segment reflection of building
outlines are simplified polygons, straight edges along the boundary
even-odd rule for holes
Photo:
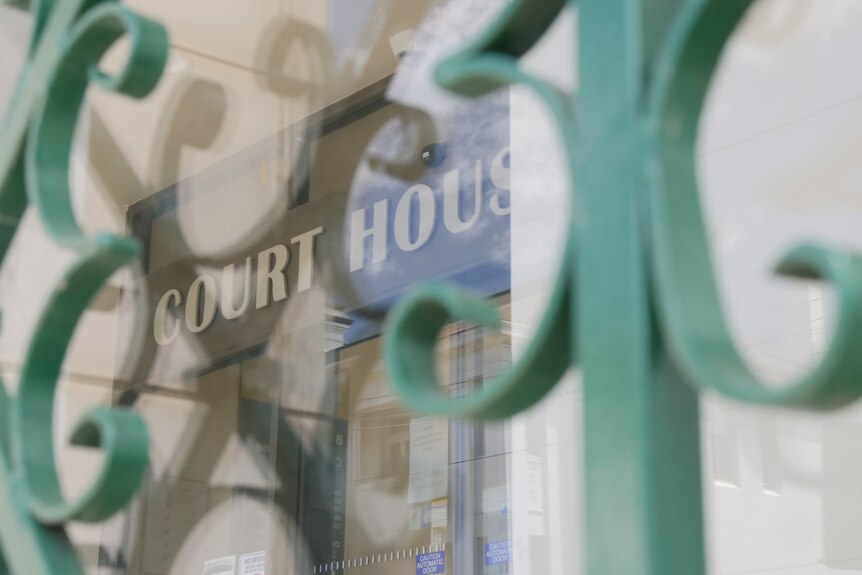
[[[393,396],[379,362],[379,342],[373,339],[341,350],[341,361],[351,375],[351,399],[346,546],[348,566],[373,572],[398,573],[411,568],[417,556],[443,551],[449,569],[473,573],[481,569],[484,544],[508,539],[507,442],[504,424],[474,424],[412,414]],[[489,333],[481,329],[453,326],[441,336],[440,370],[453,396],[475,389],[510,361],[508,336]],[[500,300],[501,312],[506,313],[505,300]]]
[[[135,288],[150,301],[144,366],[122,383],[121,403],[161,413],[177,410],[170,426],[158,426],[153,440],[162,456],[155,464],[140,506],[115,535],[125,542],[119,557],[131,573],[170,573],[204,564],[206,572],[242,568],[242,563],[263,560],[272,572],[321,573],[360,570],[398,572],[416,565],[464,573],[483,569],[485,544],[498,548],[488,573],[506,573],[509,510],[506,427],[419,417],[409,413],[392,393],[380,364],[380,316],[394,299],[421,279],[444,278],[498,299],[502,313],[508,318],[509,246],[507,165],[508,108],[505,98],[494,98],[480,117],[484,140],[470,130],[464,105],[433,120],[449,123],[445,153],[417,169],[404,156],[405,145],[427,149],[422,140],[393,145],[404,110],[382,99],[383,82],[317,115],[317,120],[270,137],[212,168],[129,207],[128,226],[149,248]],[[189,208],[202,229],[232,226],[237,205],[232,195],[272,185],[283,144],[301,134],[306,141],[307,177],[291,181],[288,208],[273,219],[268,214],[231,250],[201,257],[186,226]],[[453,396],[470,392],[510,362],[509,337],[466,326],[451,326],[441,337],[440,371]]]

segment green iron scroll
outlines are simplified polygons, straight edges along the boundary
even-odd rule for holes
[[[695,575],[705,573],[697,391],[712,390],[744,402],[823,410],[849,404],[862,394],[862,356],[856,348],[862,339],[862,259],[856,255],[813,245],[800,246],[785,257],[776,270],[785,275],[831,281],[841,302],[832,344],[820,363],[803,379],[778,389],[761,384],[748,368],[732,342],[719,301],[697,189],[695,146],[701,107],[725,45],[754,0],[577,0],[578,34],[579,91],[577,99],[520,70],[518,60],[545,32],[567,2],[563,0],[514,0],[479,39],[441,63],[436,72],[439,84],[464,96],[478,96],[507,85],[522,84],[537,93],[559,127],[568,160],[573,193],[566,254],[537,335],[514,366],[471,397],[450,399],[434,374],[434,344],[441,326],[459,319],[494,328],[499,321],[491,305],[442,284],[429,284],[408,295],[390,315],[383,349],[393,383],[407,404],[419,411],[458,417],[500,418],[514,415],[539,401],[572,365],[582,369],[584,390],[586,574],[591,575]]]
[[[103,449],[103,465],[89,489],[75,500],[68,502],[61,492],[53,449],[53,407],[55,390],[63,359],[79,318],[91,300],[113,273],[133,260],[140,251],[136,241],[106,234],[85,235],[78,225],[72,207],[68,181],[70,154],[79,111],[89,84],[137,98],[147,96],[162,75],[168,51],[167,35],[161,25],[139,16],[111,0],[5,0],[14,7],[30,10],[34,22],[29,54],[0,129],[0,262],[6,255],[27,204],[32,204],[48,234],[61,246],[76,254],[76,259],[54,288],[30,340],[15,398],[9,397],[4,386],[0,384],[0,573],[43,575],[83,574],[83,570],[64,527],[68,521],[98,522],[112,516],[130,500],[140,484],[148,461],[148,436],[142,420],[132,412],[97,408],[86,413],[73,430],[72,444]],[[103,55],[123,36],[130,40],[124,63],[118,73],[108,74],[97,67]]]

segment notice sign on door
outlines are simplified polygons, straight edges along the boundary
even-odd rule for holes
[[[426,554],[420,554],[416,556],[416,575],[436,575],[445,573],[445,551],[440,551]]]
[[[253,553],[247,554],[240,556],[239,561],[239,568],[238,575],[265,575],[265,567],[266,561],[265,550]]]
[[[202,575],[234,575],[236,556],[227,556],[222,558],[205,561]]]
[[[408,503],[422,503],[447,497],[449,465],[449,436],[448,431],[449,419],[433,416],[411,419],[409,430],[409,470]]]
[[[503,564],[507,564],[510,562],[511,550],[512,544],[510,540],[501,540],[503,541],[498,541],[486,543],[484,547],[484,560],[485,566],[490,566]]]

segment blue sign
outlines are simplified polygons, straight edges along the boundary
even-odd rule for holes
[[[435,575],[445,573],[445,550],[426,554],[418,554],[416,557],[416,575]]]
[[[484,547],[484,558],[485,566],[490,566],[510,563],[512,542],[508,540],[499,541],[486,543]]]
[[[454,101],[433,112],[434,134],[423,134],[423,148],[408,138],[409,129],[370,112],[392,104],[381,95],[352,116],[334,108],[320,125],[288,128],[129,209],[128,227],[149,249],[144,258],[140,290],[151,302],[152,343],[159,348],[182,344],[191,335],[211,359],[229,356],[269,338],[286,305],[318,283],[327,292],[327,306],[338,311],[344,346],[377,336],[387,309],[417,283],[431,279],[447,281],[489,298],[510,290],[511,260],[509,101],[507,92],[483,98],[480,111],[474,103]],[[296,171],[309,171],[298,185],[293,203],[260,218],[260,229],[250,227],[234,252],[205,257],[185,242],[182,214],[208,194],[217,214],[228,213],[236,198],[261,185],[261,174],[280,174],[285,161],[284,154],[299,138],[311,147],[316,134],[325,134],[328,141],[353,142],[353,130],[336,137],[339,129],[354,122],[373,137],[361,157],[333,158],[333,168],[345,181],[328,181],[328,169],[312,170],[307,157]],[[191,357],[184,366],[176,358],[189,356],[184,352],[171,353],[170,368],[182,371],[199,367]],[[229,297],[220,297],[229,287],[238,307],[228,308]],[[233,285],[236,278],[247,278],[240,288]]]
[[[507,96],[485,100],[481,116],[470,106],[454,106],[446,109],[447,140],[432,148],[439,157],[413,178],[406,179],[397,171],[393,174],[381,169],[359,169],[348,193],[342,223],[329,226],[341,232],[341,264],[346,270],[345,279],[350,288],[349,301],[343,302],[348,311],[358,309],[383,311],[417,282],[431,278],[445,279],[485,296],[504,292],[510,288],[510,196],[509,107]],[[370,146],[371,153],[390,158],[396,152],[388,148],[398,145],[398,140],[384,131]]]

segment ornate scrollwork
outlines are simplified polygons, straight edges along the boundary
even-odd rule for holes
[[[514,0],[481,39],[445,60],[436,70],[439,84],[471,97],[508,84],[525,84],[537,93],[560,125],[576,192],[565,261],[535,339],[514,366],[475,395],[450,400],[434,376],[434,343],[441,327],[451,320],[463,320],[494,327],[498,318],[490,305],[436,283],[407,296],[390,315],[384,350],[394,385],[411,408],[450,416],[505,417],[526,409],[551,390],[571,364],[583,368],[585,403],[586,570],[590,575],[628,573],[691,575],[704,572],[697,402],[691,389],[713,390],[743,402],[824,410],[845,405],[862,395],[862,356],[855,348],[862,339],[862,257],[810,244],[795,249],[777,266],[780,274],[831,281],[841,301],[832,344],[820,363],[798,382],[778,388],[758,382],[733,345],[717,293],[697,190],[695,148],[700,111],[725,44],[754,0],[578,0],[580,88],[577,102],[518,69],[517,59],[543,35],[564,3],[558,0]]]
[[[474,395],[451,400],[438,385],[434,369],[434,345],[440,329],[449,322],[462,320],[493,328],[499,326],[499,317],[488,303],[441,283],[430,283],[409,294],[389,315],[384,352],[393,383],[407,404],[416,410],[453,416],[507,417],[526,409],[541,399],[559,380],[572,363],[569,324],[573,309],[571,282],[576,242],[571,237],[547,307],[537,333],[517,363]],[[574,128],[572,97],[553,86],[523,71],[517,61],[544,33],[565,5],[565,0],[550,0],[546,2],[515,1],[507,5],[503,14],[472,44],[443,61],[436,70],[436,80],[442,86],[461,95],[476,97],[508,85],[518,84],[526,86],[543,102],[560,128],[571,179],[574,162],[574,140],[569,136]],[[574,210],[571,216],[571,236],[575,235]]]
[[[823,409],[839,407],[857,399],[862,391],[862,357],[857,348],[862,336],[862,258],[856,254],[815,245],[801,245],[787,254],[777,266],[778,274],[829,281],[834,286],[840,301],[832,344],[819,364],[799,381],[778,388],[762,384],[748,369],[732,342],[723,317],[710,262],[708,245],[696,189],[695,140],[702,106],[724,45],[752,2],[740,0],[729,2],[700,2],[691,2],[680,15],[660,58],[658,76],[662,79],[651,93],[650,157],[651,193],[651,238],[656,299],[670,352],[687,377],[694,384],[745,402]],[[698,293],[698,298],[685,297],[685,293]]]
[[[3,121],[0,148],[0,258],[5,257],[27,204],[32,203],[46,230],[57,243],[77,254],[74,262],[54,288],[29,343],[15,399],[0,385],[0,438],[0,547],[3,567],[14,573],[53,575],[83,573],[63,525],[69,521],[98,522],[114,514],[128,502],[139,485],[148,462],[148,436],[142,420],[132,412],[97,408],[86,413],[75,427],[70,441],[76,445],[102,448],[105,454],[101,469],[87,491],[71,502],[61,494],[53,447],[53,401],[60,368],[76,326],[87,305],[112,274],[138,256],[140,246],[133,240],[102,233],[88,236],[81,231],[73,212],[68,181],[70,154],[80,108],[89,84],[136,98],[147,96],[161,77],[168,53],[167,35],[160,24],[139,16],[112,0],[6,0],[12,6],[30,10],[34,20],[29,59],[22,73]],[[103,55],[123,36],[131,41],[120,71],[111,75],[98,68]]]

